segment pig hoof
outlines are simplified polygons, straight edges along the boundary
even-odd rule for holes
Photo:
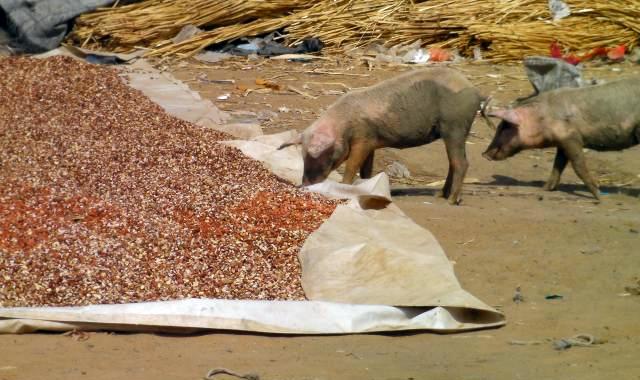
[[[548,191],[555,191],[557,189],[557,185],[555,184],[546,183],[543,187],[543,190]]]
[[[437,196],[446,199],[448,199],[450,194],[448,194],[450,193],[443,190],[441,190],[437,192]]]
[[[449,197],[448,202],[451,205],[460,205],[462,203],[462,199],[450,198]]]

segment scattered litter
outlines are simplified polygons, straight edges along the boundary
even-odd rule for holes
[[[290,111],[290,109],[285,106],[282,106],[278,108],[278,111],[281,113],[289,113]]]
[[[426,64],[430,62],[439,62],[452,61],[455,56],[451,50],[439,48],[431,48],[429,49],[421,48],[422,40],[418,40],[413,43],[408,45],[397,45],[387,49],[383,46],[379,45],[372,45],[365,52],[360,52],[361,58],[365,60],[369,63],[374,62],[392,64]]]
[[[591,346],[595,344],[602,344],[606,342],[603,340],[597,340],[593,335],[587,334],[578,334],[570,338],[565,338],[554,341],[553,344],[554,349],[559,351],[566,350],[572,347],[587,347]]]
[[[236,372],[229,370],[225,368],[216,368],[208,371],[207,375],[202,379],[206,380],[210,380],[219,375],[226,375],[231,376],[242,379],[251,380],[258,380],[260,379],[259,375],[255,374],[248,374],[242,375]]]
[[[324,85],[334,85],[343,87],[344,89],[349,91],[353,89],[345,84],[340,82],[308,82],[309,84]]]
[[[612,48],[607,51],[607,57],[612,61],[619,61],[623,60],[626,52],[626,46],[624,45],[619,45],[613,48]]]
[[[305,54],[283,54],[279,55],[270,57],[270,59],[275,60],[288,60],[294,62],[306,62],[318,59],[323,60],[331,60],[331,58],[320,56]]]
[[[538,56],[530,56],[525,58],[523,63],[527,77],[534,89],[534,95],[547,91],[565,87],[580,87],[582,84],[582,74],[581,69],[563,60],[558,58]]]
[[[628,57],[629,61],[630,61],[633,63],[640,63],[640,47],[635,47],[631,52]]]
[[[195,80],[202,82],[208,83],[225,84],[235,84],[235,80],[233,79],[208,79],[207,75],[202,72],[197,75]]]
[[[307,98],[312,99],[317,99],[317,97],[311,95],[293,86],[289,85],[286,87],[291,91],[299,94]]]
[[[331,71],[315,69],[314,70],[310,70],[304,71],[304,73],[311,74],[315,74],[336,75],[353,76],[362,77],[368,77],[371,75],[367,74],[350,73],[339,71]]]
[[[258,37],[249,39],[243,38],[228,43],[215,51],[241,56],[248,56],[253,54],[257,56],[274,57],[286,55],[293,55],[293,57],[279,59],[305,59],[307,60],[319,58],[315,56],[304,54],[302,53],[309,53],[320,52],[325,45],[319,38],[312,38],[304,39],[301,43],[294,47],[288,47],[276,41],[277,37],[275,32],[263,38]]]
[[[445,180],[439,180],[427,184],[424,186],[431,187],[440,187],[445,184]]]
[[[592,255],[600,253],[603,251],[601,247],[596,247],[588,248],[580,250],[580,254],[581,253],[585,255]]]
[[[225,84],[235,84],[235,80],[233,79],[216,79],[212,80],[208,80],[206,81],[210,83]]]
[[[465,246],[475,241],[475,238],[473,238],[469,240],[460,244],[463,246]]]
[[[268,80],[261,78],[257,78],[255,81],[256,84],[260,86],[278,91],[284,90],[284,86]]]
[[[401,58],[402,62],[407,63],[422,64],[426,63],[430,60],[431,56],[425,49],[411,49]]]
[[[475,61],[480,61],[483,59],[482,52],[481,48],[479,46],[475,46],[473,49],[473,57]]]
[[[517,304],[523,302],[524,302],[524,297],[521,292],[521,287],[519,286],[517,286],[514,294],[512,298],[513,302]]]
[[[570,7],[562,0],[549,0],[548,2],[549,8],[554,22],[562,19],[570,15],[571,13]]]
[[[228,58],[232,57],[232,55],[227,53],[223,53],[212,51],[205,51],[205,52],[197,54],[194,58],[197,60],[204,62],[213,63],[219,62]]]
[[[626,45],[622,44],[612,47],[598,47],[593,49],[587,53],[579,56],[573,53],[567,54],[563,54],[563,48],[557,41],[550,45],[550,57],[561,59],[573,65],[577,65],[582,62],[591,60],[597,58],[614,62],[618,62],[623,60],[627,50]]]
[[[228,100],[230,98],[230,94],[228,93],[226,94],[224,94],[217,97],[218,100]]]
[[[454,54],[448,50],[439,48],[433,48],[429,49],[429,54],[432,62],[443,62],[450,61],[454,59]]]
[[[432,202],[424,201],[423,204],[432,205],[433,203]]]
[[[446,180],[439,180],[427,184],[424,186],[431,187],[440,187],[444,185],[445,181]],[[480,180],[476,178],[465,178],[463,182],[465,184],[473,184],[480,183]]]
[[[71,337],[73,340],[78,341],[85,341],[89,339],[90,335],[86,332],[74,329],[61,334],[64,336]]]
[[[511,345],[527,346],[532,345],[540,345],[544,342],[536,340],[527,341],[519,340],[518,340],[511,340],[507,342]]]
[[[270,110],[262,110],[257,113],[257,119],[260,121],[267,121],[272,120],[278,117],[278,113],[275,112]]]
[[[392,162],[394,163],[389,164],[386,168],[385,172],[389,177],[398,178],[410,178],[411,176],[410,172],[406,166],[401,163],[397,161]]]
[[[629,293],[630,295],[639,296],[640,296],[640,280],[639,278],[636,285],[628,286],[625,287],[625,291]]]
[[[203,31],[197,27],[193,25],[189,24],[189,25],[184,26],[176,36],[171,39],[171,40],[174,44],[178,44],[185,41],[190,39],[196,35],[202,33]]]
[[[548,300],[557,300],[565,298],[561,295],[555,294],[551,294],[553,295],[549,295],[545,296],[545,299]]]
[[[323,90],[322,93],[324,95],[335,95],[339,96],[344,94],[345,92],[341,90]]]
[[[0,367],[0,371],[5,371],[14,370],[18,368],[14,366],[13,366],[2,366],[4,367]]]
[[[62,44],[62,46],[49,52],[37,55],[37,57],[44,58],[51,56],[60,55],[70,56],[81,59],[93,64],[115,65],[118,64],[131,63],[142,56],[146,51],[143,49],[137,49],[130,53],[112,53],[80,48],[72,45]]]

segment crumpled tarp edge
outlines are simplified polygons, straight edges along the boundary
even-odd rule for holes
[[[464,309],[438,307],[430,308],[404,308],[382,305],[362,305],[344,304],[320,301],[259,301],[204,299],[184,299],[184,300],[112,305],[96,305],[76,307],[10,308],[2,309],[0,320],[0,333],[20,333],[40,331],[101,330],[134,331],[191,332],[210,329],[216,330],[249,331],[264,333],[293,334],[342,334],[395,331],[428,330],[442,332],[470,330],[501,326],[505,322],[497,315],[484,315],[480,312],[470,313]]]

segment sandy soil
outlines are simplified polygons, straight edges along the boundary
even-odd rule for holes
[[[188,336],[90,333],[85,341],[55,334],[13,335],[0,336],[0,380],[29,379],[201,379],[211,367],[224,367],[243,373],[258,373],[261,379],[510,379],[640,379],[640,296],[625,295],[625,286],[635,285],[640,277],[640,147],[613,153],[587,152],[588,165],[601,181],[604,201],[597,205],[570,168],[566,169],[559,191],[549,193],[540,189],[552,169],[553,151],[526,151],[504,162],[488,162],[480,156],[493,134],[480,120],[476,121],[467,147],[471,166],[467,176],[474,183],[465,185],[463,205],[455,207],[434,196],[437,189],[426,185],[445,177],[447,162],[442,142],[408,150],[386,150],[376,157],[376,172],[395,160],[409,167],[413,180],[393,182],[395,202],[418,223],[432,231],[456,266],[456,275],[468,291],[505,312],[508,324],[502,328],[454,335],[420,334],[381,334],[321,337],[293,337],[216,333]],[[362,87],[404,71],[406,67],[368,69],[348,61],[313,63],[232,60],[215,64],[193,62],[171,65],[166,68],[227,111],[250,111],[260,115],[266,133],[305,127],[346,88]],[[493,96],[497,105],[532,92],[519,65],[458,65],[482,91]],[[597,337],[600,344],[561,351],[553,350],[552,341],[585,332]],[[640,67],[627,65],[588,67],[585,77],[605,79],[638,73]],[[255,78],[267,79],[305,91],[317,100],[290,92],[252,92],[242,97],[245,88],[255,88]],[[235,85],[200,81],[203,74],[210,80],[235,79]],[[512,299],[517,286],[521,286],[524,302],[515,304]],[[339,71],[350,75],[308,73],[313,70]],[[224,102],[215,98],[228,93],[232,96]],[[563,299],[547,300],[548,295],[562,295]]]

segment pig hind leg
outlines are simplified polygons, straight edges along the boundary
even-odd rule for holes
[[[599,190],[596,182],[590,174],[587,168],[585,158],[582,149],[582,145],[574,142],[570,142],[563,147],[564,152],[571,163],[573,168],[576,173],[585,184],[589,190],[594,196],[596,199],[600,200]]]
[[[375,151],[371,151],[371,152],[367,157],[362,165],[360,169],[360,177],[364,179],[371,178],[373,169],[374,157],[374,155]]]
[[[544,187],[545,190],[552,191],[556,189],[560,181],[560,177],[566,166],[568,162],[567,156],[561,147],[558,147],[554,161],[552,172],[547,182]]]

